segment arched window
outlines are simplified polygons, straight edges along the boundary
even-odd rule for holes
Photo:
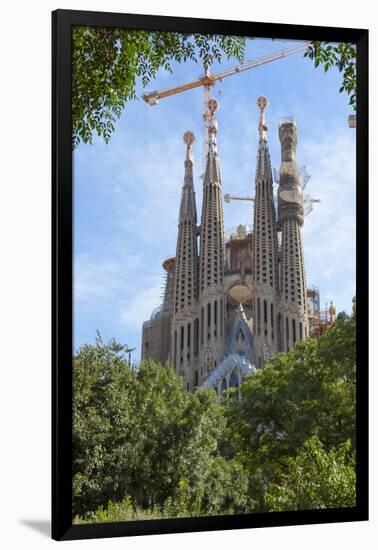
[[[180,350],[183,350],[184,344],[184,326],[181,326],[180,329]]]
[[[196,357],[198,356],[199,342],[199,320],[197,317],[194,321],[194,356]]]
[[[240,338],[243,342],[245,339],[245,338],[242,330],[240,329],[238,333],[237,339],[239,340]]]
[[[239,385],[239,379],[237,371],[234,369],[230,377],[229,382],[229,387],[238,387]]]
[[[217,334],[217,330],[218,314],[218,303],[216,299],[214,302],[214,335],[216,338]]]
[[[202,306],[201,311],[201,346],[203,346],[204,338],[204,309]]]
[[[289,351],[289,344],[290,340],[289,329],[289,320],[286,316],[286,344],[287,348],[286,351]]]
[[[260,298],[258,298],[257,301],[257,331],[259,335],[261,331],[261,317],[260,302]]]

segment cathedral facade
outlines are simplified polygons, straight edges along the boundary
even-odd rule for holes
[[[216,100],[210,99],[208,106],[208,141],[205,172],[203,178],[203,196],[200,220],[198,224],[193,172],[192,133],[186,131],[184,138],[186,153],[184,164],[184,177],[179,214],[176,255],[164,261],[166,277],[163,305],[143,324],[142,339],[142,357],[169,363],[183,379],[186,390],[191,391],[200,386],[217,388],[219,396],[224,389],[239,385],[246,375],[264,366],[265,362],[279,352],[292,350],[298,340],[306,339],[309,335],[306,277],[302,241],[302,229],[304,218],[303,192],[296,160],[297,128],[294,119],[283,119],[279,125],[279,136],[281,147],[281,160],[277,196],[275,200],[265,117],[267,99],[261,96],[257,102],[259,110],[259,137],[254,192],[253,228],[240,225],[234,233],[226,238],[224,228],[221,172],[217,144]]]

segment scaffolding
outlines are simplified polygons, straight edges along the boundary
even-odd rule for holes
[[[332,324],[334,320],[330,314],[330,310],[327,303],[324,309],[320,309],[320,297],[319,288],[313,286],[307,289],[308,310],[309,326],[309,330],[310,336],[317,339],[321,337]]]

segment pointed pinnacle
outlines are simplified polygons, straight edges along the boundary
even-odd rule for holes
[[[268,101],[266,97],[262,96],[260,96],[257,101],[257,106],[259,107],[260,111],[259,122],[258,129],[260,137],[260,142],[266,142],[267,140],[267,130],[268,130],[265,119],[265,111],[268,105]]]
[[[192,145],[195,140],[195,136],[194,135],[191,131],[186,131],[183,137],[184,142],[187,146],[186,156],[185,163],[185,167],[191,167],[193,163],[193,160]]]

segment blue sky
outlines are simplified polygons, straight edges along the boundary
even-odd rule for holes
[[[179,204],[184,172],[185,147],[182,137],[186,130],[194,131],[195,181],[198,213],[201,207],[202,130],[203,91],[199,88],[163,100],[153,108],[141,100],[128,103],[108,146],[96,138],[92,146],[80,144],[74,155],[74,348],[94,341],[97,328],[105,340],[114,337],[136,349],[132,358],[139,361],[142,323],[160,303],[163,275],[162,260],[175,253]],[[213,93],[220,103],[218,113],[218,148],[220,156],[223,193],[253,195],[258,133],[258,111],[255,100],[261,95],[266,95],[270,103],[266,114],[272,166],[280,167],[278,124],[283,116],[294,116],[298,129],[297,160],[311,175],[306,191],[322,201],[305,220],[303,235],[307,284],[319,286],[322,305],[333,300],[337,310],[350,312],[352,296],[355,292],[355,130],[348,128],[347,118],[352,112],[346,95],[338,93],[342,75],[335,69],[326,73],[300,54],[228,78],[216,86]],[[195,79],[202,74],[200,65],[192,62],[174,66],[173,74],[161,71],[148,90],[163,90]],[[242,223],[252,223],[253,210],[250,203],[233,202],[224,205],[225,230]],[[294,44],[288,41],[254,40],[247,45],[246,59],[251,59]],[[233,60],[223,62],[222,69],[238,64]],[[213,73],[221,68],[214,64]]]

